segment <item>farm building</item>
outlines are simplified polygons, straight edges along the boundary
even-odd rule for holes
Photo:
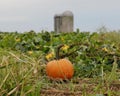
[[[54,31],[58,33],[63,32],[73,32],[73,27],[74,19],[73,21],[74,17],[73,19],[73,13],[70,11],[65,11],[64,13],[60,14],[56,14],[54,17]]]

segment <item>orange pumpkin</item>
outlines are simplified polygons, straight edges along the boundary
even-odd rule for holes
[[[74,73],[74,70],[73,65],[69,60],[65,59],[61,59],[59,60],[55,60],[48,62],[48,63],[46,67],[46,72],[48,76],[52,79],[61,79],[65,80],[66,79],[71,79]]]

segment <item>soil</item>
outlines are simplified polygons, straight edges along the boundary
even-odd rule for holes
[[[103,85],[101,84],[97,81],[90,79],[78,79],[80,80],[72,81],[72,84],[71,81],[67,81],[59,82],[53,81],[47,86],[43,88],[42,88],[41,92],[41,96],[108,96],[110,95],[108,95],[110,91],[112,94],[111,96],[120,96],[120,92],[119,94],[120,88],[120,81],[116,81],[108,85],[109,84],[105,83]]]

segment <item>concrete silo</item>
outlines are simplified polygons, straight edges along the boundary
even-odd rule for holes
[[[54,18],[54,28],[55,32],[59,33],[60,32],[73,32],[73,28],[74,20],[73,21],[74,17],[73,19],[73,13],[70,11],[65,11],[64,13],[55,15]]]

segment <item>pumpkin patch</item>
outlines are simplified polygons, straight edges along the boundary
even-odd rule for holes
[[[100,33],[78,32],[80,31],[69,33],[61,33],[57,34],[54,32],[45,32],[37,33],[32,31],[32,32],[19,33],[15,32],[8,33],[0,32],[0,96],[99,96],[120,96],[120,32],[108,32]]]

